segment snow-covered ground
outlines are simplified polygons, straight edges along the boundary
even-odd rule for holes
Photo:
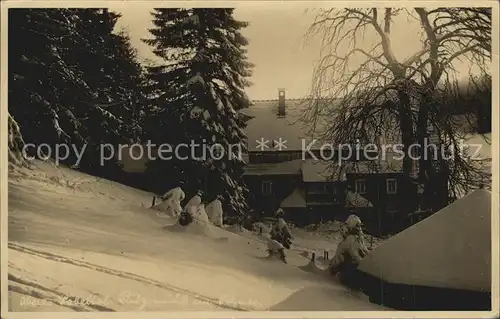
[[[288,252],[288,264],[266,258],[264,239],[253,233],[232,228],[223,229],[212,226],[208,231],[184,230],[176,226],[174,220],[146,207],[151,203],[152,195],[138,190],[47,163],[36,162],[36,170],[21,169],[9,175],[9,218],[8,237],[9,311],[139,311],[290,310],[385,310],[379,306],[369,303],[364,296],[350,292],[332,279],[327,279],[320,274],[304,271],[309,261],[300,250],[318,248],[335,250],[336,240],[310,235],[303,231],[296,232],[298,246]]]

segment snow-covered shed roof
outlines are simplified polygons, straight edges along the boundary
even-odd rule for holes
[[[313,125],[304,121],[304,117],[307,107],[307,100],[298,99],[296,100],[285,100],[285,117],[278,117],[278,100],[268,100],[254,101],[254,105],[242,110],[242,113],[251,117],[245,130],[248,140],[248,147],[249,151],[277,151],[272,147],[262,150],[256,147],[260,146],[257,141],[262,139],[270,141],[268,144],[270,146],[273,140],[278,142],[281,137],[282,141],[286,141],[284,150],[293,151],[298,151],[303,149],[303,142],[307,147],[314,139],[318,140],[310,149],[319,149],[321,145],[319,137],[326,125],[317,124],[314,132],[310,132]]]
[[[301,188],[296,188],[292,193],[281,202],[280,207],[283,208],[289,208],[306,207],[305,190]]]
[[[391,283],[487,292],[491,291],[491,260],[492,256],[491,237],[491,192],[484,189],[478,189],[409,228],[399,233],[391,238],[365,257],[357,269]]]
[[[357,193],[351,191],[347,191],[346,198],[346,207],[351,208],[368,208],[373,207],[372,203],[367,199],[361,195]]]

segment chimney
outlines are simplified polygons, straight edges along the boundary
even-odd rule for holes
[[[283,88],[279,88],[281,89],[278,89],[279,96],[278,105],[278,117],[283,117],[286,115],[285,106],[285,89]]]

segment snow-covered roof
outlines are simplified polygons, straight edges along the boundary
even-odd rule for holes
[[[361,195],[357,193],[351,191],[347,191],[346,198],[346,207],[351,208],[366,208],[373,207],[372,203],[367,199]]]
[[[268,144],[270,146],[273,140],[278,142],[280,138],[286,142],[283,150],[294,151],[303,150],[303,142],[307,147],[314,139],[318,140],[310,149],[318,149],[322,146],[317,135],[321,133],[325,126],[317,125],[314,134],[311,135],[309,131],[312,127],[312,125],[303,121],[303,116],[307,107],[307,100],[286,100],[285,105],[286,116],[282,117],[278,117],[278,100],[254,101],[254,105],[241,111],[243,114],[253,117],[249,120],[248,125],[245,129],[248,139],[248,147],[249,151],[276,151],[272,147],[262,150],[259,147],[258,140],[262,139],[270,141]]]
[[[310,159],[303,161],[301,169],[302,169],[302,176],[304,182],[324,182],[336,180],[342,180],[343,177],[341,173],[339,176],[339,166],[335,162],[331,161],[315,160]]]
[[[306,206],[305,194],[305,190],[301,188],[296,188],[292,193],[281,202],[280,207],[283,208],[306,207],[307,205]]]
[[[492,255],[491,238],[491,192],[484,189],[478,189],[409,228],[399,233],[391,238],[365,257],[357,269],[392,283],[487,292],[491,291],[491,259]]]

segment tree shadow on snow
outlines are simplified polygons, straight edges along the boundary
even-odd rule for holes
[[[297,291],[281,302],[269,308],[270,311],[384,311],[389,309],[370,303],[367,298],[362,297],[358,294],[352,293],[342,287],[335,288],[331,287],[310,286]]]
[[[269,257],[266,251],[262,249],[261,253],[253,254],[245,254],[260,262],[256,264],[252,263],[251,270],[253,274],[269,278],[278,282],[288,283],[291,281],[305,281],[309,283],[321,283],[325,280],[322,276],[318,276],[304,271],[300,271],[300,266],[290,262],[286,264],[278,258],[274,256]]]

